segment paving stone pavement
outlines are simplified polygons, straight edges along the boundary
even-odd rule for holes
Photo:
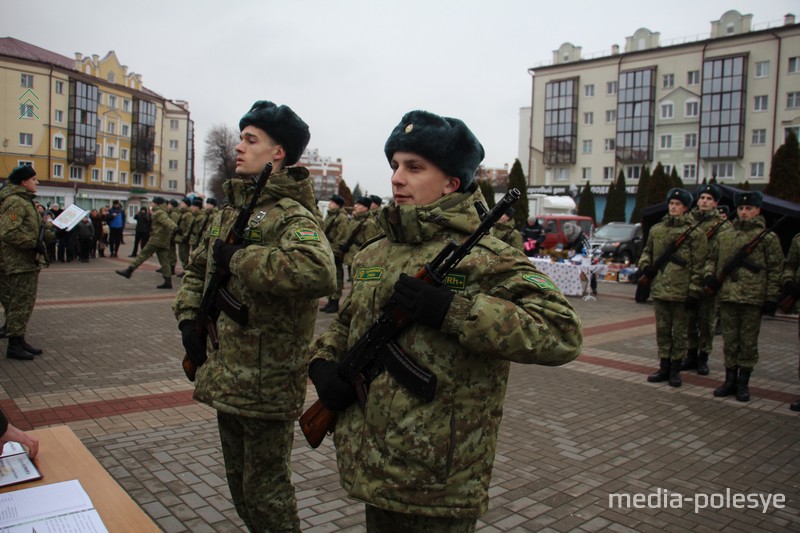
[[[763,322],[760,346],[761,360],[752,378],[753,400],[747,403],[715,398],[710,394],[723,378],[721,338],[717,337],[708,377],[685,373],[682,388],[646,383],[645,376],[657,367],[652,306],[633,303],[633,285],[602,282],[597,302],[570,298],[584,322],[585,346],[578,360],[559,368],[513,365],[492,479],[490,509],[478,522],[478,531],[799,531],[800,527],[800,417],[787,406],[800,392],[797,373],[799,346],[797,317],[780,316]],[[28,429],[67,424],[144,511],[166,532],[240,531],[244,528],[232,505],[225,480],[214,411],[191,400],[192,386],[180,371],[181,343],[170,305],[175,292],[154,289],[162,280],[154,260],[144,264],[128,281],[112,272],[127,265],[128,244],[120,257],[53,265],[41,273],[38,299],[26,339],[46,352],[30,363],[0,358],[0,404],[18,426]],[[292,458],[299,510],[304,532],[364,531],[363,505],[348,499],[339,485],[331,439],[313,451],[297,429]],[[735,494],[784,496],[783,508],[733,508]],[[322,332],[334,317],[320,313],[316,332]],[[311,386],[307,401],[316,399]]]

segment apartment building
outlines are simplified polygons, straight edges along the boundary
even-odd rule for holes
[[[327,201],[332,195],[337,193],[340,179],[341,180],[343,172],[343,164],[341,158],[334,159],[328,156],[320,156],[318,149],[306,149],[297,164],[307,168],[313,181],[313,185],[315,196],[318,201]]]

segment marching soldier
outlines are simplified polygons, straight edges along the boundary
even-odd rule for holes
[[[206,235],[214,216],[218,210],[216,209],[217,201],[213,198],[207,198],[205,202],[205,207],[198,212],[192,231],[191,244],[192,250],[198,247]]]
[[[353,214],[349,224],[348,233],[348,237],[342,248],[343,258],[343,262],[350,269],[354,258],[361,246],[369,240],[380,234],[380,229],[375,218],[370,210],[372,201],[369,197],[363,196],[357,199],[353,207]],[[352,278],[352,270],[350,272]]]
[[[166,200],[161,197],[154,197],[153,201],[151,234],[147,243],[133,262],[125,270],[116,270],[115,272],[123,277],[130,278],[133,272],[143,263],[155,253],[161,266],[160,271],[163,277],[163,283],[155,288],[162,289],[172,289],[169,249],[172,245],[173,235],[178,231],[178,227],[170,217],[165,207]]]
[[[169,199],[165,204],[168,216],[175,224],[178,228],[181,214],[179,210],[179,202],[174,199]],[[177,245],[175,241],[176,234],[173,234],[170,242],[168,251],[169,255],[169,263],[170,269],[168,273],[170,276],[174,274],[178,258],[176,249]],[[156,271],[163,274],[163,270],[160,268]]]
[[[193,205],[192,199],[188,198],[183,198],[179,203],[178,212],[179,214],[176,223],[180,231],[175,237],[175,241],[177,249],[177,255],[181,262],[183,270],[185,271],[189,260],[191,232],[191,228],[193,223],[196,210]]]
[[[324,231],[331,245],[335,259],[336,269],[336,277],[337,285],[334,291],[329,297],[327,304],[320,311],[327,313],[337,313],[339,309],[339,301],[341,297],[344,283],[344,269],[342,260],[343,256],[341,249],[347,240],[349,235],[348,229],[349,221],[344,208],[345,201],[343,197],[335,193],[330,199],[325,221],[324,224]]]
[[[765,219],[761,216],[762,194],[756,191],[740,191],[733,196],[738,218],[733,221],[731,230],[718,235],[712,246],[704,271],[704,284],[717,294],[720,307],[726,377],[724,383],[713,392],[715,397],[724,397],[735,394],[738,401],[746,402],[750,399],[749,382],[752,372],[758,361],[758,338],[760,331],[762,314],[774,315],[780,291],[780,281],[783,265],[783,256],[778,237],[773,233],[769,233],[746,258],[747,263],[726,276],[721,284],[719,279],[725,267],[735,254],[762,232],[766,226]]]
[[[503,215],[493,228],[492,232],[495,237],[512,247],[524,252],[524,248],[521,234],[514,226],[513,222],[514,208],[512,207]]]

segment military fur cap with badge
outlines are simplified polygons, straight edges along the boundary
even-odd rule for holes
[[[381,206],[383,202],[383,200],[380,196],[374,195],[370,195],[371,202],[376,205]]]
[[[330,197],[330,201],[336,203],[339,207],[343,207],[345,203],[345,202],[344,198],[340,195],[339,194],[335,194]]]
[[[194,206],[199,207],[203,207],[203,199],[199,197],[194,197],[191,201],[191,205]]]
[[[712,196],[715,202],[719,202],[722,195],[722,191],[720,187],[714,184],[703,184],[698,188],[697,193],[698,199],[700,195],[705,194]]]
[[[36,176],[36,173],[32,166],[28,165],[19,165],[12,170],[8,177],[8,181],[13,184],[19,185],[20,183]]]
[[[363,196],[357,199],[355,203],[358,204],[362,205],[368,208],[370,208],[372,203],[371,199],[369,197]]]
[[[410,152],[423,156],[442,170],[446,175],[460,178],[459,191],[464,191],[472,184],[475,173],[485,154],[483,147],[475,136],[460,119],[439,116],[422,110],[415,110],[406,114],[392,132],[386,142],[384,148],[385,154],[390,163],[395,152]]]
[[[240,131],[246,127],[252,125],[262,130],[283,147],[286,153],[285,162],[286,166],[294,165],[301,157],[310,139],[310,134],[308,126],[292,109],[284,105],[279,106],[269,101],[262,100],[254,103],[250,110],[241,119],[239,125]]]
[[[152,203],[156,205],[161,205],[165,204],[165,200],[164,198],[159,196],[155,196],[152,200]]]
[[[763,196],[761,192],[757,191],[740,191],[734,194],[734,206],[737,207],[744,205],[760,208],[763,204]]]
[[[688,208],[690,208],[692,204],[693,200],[692,196],[689,192],[684,189],[680,188],[673,188],[668,191],[666,198],[667,203],[671,200],[678,200]]]

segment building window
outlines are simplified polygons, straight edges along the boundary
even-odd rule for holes
[[[115,109],[117,108],[117,96],[109,94],[108,97],[108,104],[110,108]]]
[[[107,76],[107,80],[111,83],[115,83],[115,73],[113,72],[109,72]]]
[[[63,179],[63,165],[61,164],[54,164],[53,167],[53,178]]]
[[[69,179],[72,180],[83,181],[83,171],[84,169],[82,167],[70,166],[70,174]]]
[[[111,145],[108,145],[107,148],[106,153],[106,157],[111,158],[115,158],[116,154],[115,153],[115,146]]]
[[[131,170],[141,172],[149,172],[153,170],[154,166],[155,154],[154,150],[155,142],[156,106],[153,102],[136,98],[133,102],[133,119],[131,141]]]
[[[605,122],[608,123],[612,123],[616,122],[616,110],[607,110],[605,113]]]
[[[603,179],[606,180],[613,180],[615,176],[614,169],[614,167],[606,166],[607,167],[603,167]]]
[[[660,118],[663,119],[672,119],[674,115],[674,105],[671,103],[665,103],[660,106],[661,111]]]
[[[123,160],[128,160],[128,149],[124,148],[121,148],[120,151],[120,159]]]
[[[177,180],[168,180],[168,189],[171,190],[177,190],[178,182]]]
[[[615,81],[610,81],[608,82],[607,83],[607,95],[616,95],[617,93],[617,82]]]
[[[128,173],[126,172],[120,172],[120,183],[123,184],[127,184],[128,178],[127,180]]]
[[[141,186],[143,183],[143,179],[142,175],[138,173],[134,173],[132,176],[132,184],[135,186]]]
[[[697,148],[697,134],[695,133],[689,133],[685,135],[684,140],[684,147],[687,148]]]
[[[63,110],[54,110],[54,122],[59,123],[63,123],[64,121],[64,115]]]
[[[617,111],[616,160],[624,162],[643,162],[652,160],[655,104],[655,69],[646,69],[621,72],[619,78],[617,103]]]
[[[604,141],[604,150],[608,152],[609,151],[614,151],[615,149],[615,139],[613,138],[606,138]]]
[[[641,167],[637,165],[635,166],[628,166],[625,168],[626,178],[629,179],[639,179],[641,171]]]
[[[577,78],[563,80],[546,83],[545,94],[544,160],[545,164],[575,163],[576,157],[577,113]]]
[[[96,86],[72,79],[70,85],[68,120],[68,162],[80,165],[94,165],[96,161],[97,120],[98,90]]]
[[[769,76],[769,71],[770,61],[760,61],[755,63],[755,78],[764,78]]]
[[[592,140],[584,140],[582,144],[582,153],[587,154],[593,153],[592,152]]]
[[[703,64],[702,97],[700,124],[700,158],[742,157],[743,151],[745,98],[746,60],[745,55],[707,60]]]
[[[21,104],[19,110],[20,108],[20,118],[34,118],[35,114],[34,113],[34,108],[32,104]]]
[[[64,150],[64,147],[65,141],[63,136],[58,135],[53,137],[53,148],[56,150]]]
[[[178,148],[178,141],[176,140],[170,140],[169,143],[169,149],[172,150],[177,150]]]
[[[800,108],[800,92],[789,92],[787,95],[787,109],[795,109]]]
[[[591,179],[591,168],[589,167],[584,167],[580,170],[582,170],[582,179],[586,181],[590,181]]]
[[[56,80],[54,84],[54,89],[56,94],[63,94],[64,92],[64,82],[60,80]]]
[[[696,178],[696,164],[683,164],[682,169],[682,175],[683,179],[692,179]]]
[[[31,147],[32,147],[33,143],[33,135],[29,133],[20,133],[19,136],[19,142],[20,146]]]
[[[179,121],[176,119],[170,119],[169,125],[170,129],[175,130],[179,129]]]
[[[793,126],[791,127],[786,127],[784,130],[784,139],[788,138],[789,134],[790,133],[794,133],[795,137],[800,138],[800,126]]]
[[[595,93],[595,88],[594,84],[588,84],[584,86],[584,96],[587,97],[593,97]]]
[[[765,169],[765,162],[754,162],[750,164],[750,178],[763,178]]]
[[[660,138],[660,148],[663,149],[671,149],[672,145],[672,135],[661,135]]]
[[[33,88],[34,86],[34,76],[30,74],[23,74],[25,73],[21,74],[21,87],[26,88]]]
[[[100,173],[99,169],[92,169],[92,180],[93,182],[97,182],[100,181]]]
[[[555,181],[568,181],[569,179],[569,168],[560,167],[555,169]]]
[[[665,74],[662,78],[662,88],[666,89],[674,87],[674,74]]]
[[[753,129],[752,132],[751,144],[756,145],[764,145],[766,142],[766,129]]]
[[[156,182],[155,175],[152,175],[152,174],[148,176],[148,185],[151,187],[155,187]]]
[[[111,134],[115,134],[116,132],[116,123],[114,122],[108,122],[107,125],[107,133]]]
[[[122,111],[125,112],[130,112],[131,102],[131,101],[127,99],[123,99],[122,102]]]
[[[796,73],[800,72],[800,56],[796,56],[788,58],[788,73]]]
[[[168,164],[169,170],[177,170],[178,168],[178,160],[169,160]]]
[[[768,111],[768,95],[759,95],[754,97],[754,111]]]
[[[697,117],[699,114],[699,101],[687,101],[685,104],[685,117]]]
[[[720,162],[718,163],[713,163],[711,166],[711,173],[713,177],[730,179],[734,177],[734,164],[731,162]]]
[[[698,85],[700,82],[700,71],[698,70],[687,71],[687,85]]]
[[[106,172],[105,181],[108,182],[113,182],[114,180],[114,171],[112,170],[107,170]]]
[[[121,135],[124,137],[129,137],[130,132],[130,128],[129,125],[125,124],[123,124],[121,128]]]

